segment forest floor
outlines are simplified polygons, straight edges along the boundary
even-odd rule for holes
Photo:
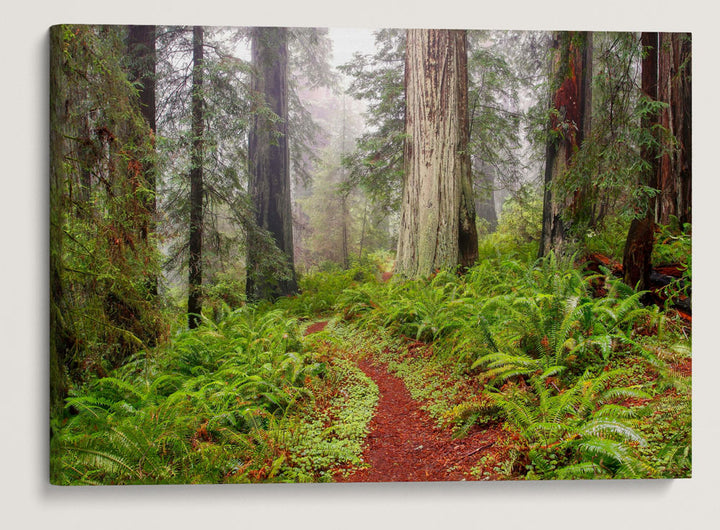
[[[378,386],[379,398],[373,418],[370,423],[362,457],[367,467],[339,469],[334,477],[337,482],[389,482],[491,480],[495,478],[492,472],[478,474],[477,470],[482,468],[481,461],[488,460],[495,461],[504,448],[495,448],[496,443],[506,437],[499,425],[495,425],[485,428],[475,425],[462,439],[455,438],[451,427],[440,427],[423,407],[423,402],[413,399],[402,379],[389,371],[387,364],[375,359],[366,357],[358,360],[357,365]],[[306,330],[306,335],[324,330],[327,320],[310,325]]]
[[[480,460],[493,452],[495,443],[502,435],[498,427],[483,429],[476,426],[462,439],[454,439],[451,429],[438,427],[428,413],[421,408],[421,404],[412,398],[403,381],[398,377],[388,372],[387,365],[378,361],[364,359],[357,364],[378,385],[379,399],[375,414],[370,423],[370,431],[367,437],[363,458],[370,466],[344,475],[340,474],[335,479],[339,482],[379,482],[476,480],[480,478],[472,474],[472,469],[477,466]]]

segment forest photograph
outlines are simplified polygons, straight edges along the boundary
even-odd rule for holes
[[[63,24],[49,28],[49,482],[53,485],[104,485],[508,481],[599,479],[689,479],[692,472],[692,34],[684,32],[190,26]]]

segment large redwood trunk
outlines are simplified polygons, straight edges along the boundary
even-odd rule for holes
[[[271,299],[297,292],[297,284],[295,280],[288,134],[288,84],[287,71],[288,57],[287,28],[254,28],[252,35],[252,63],[256,71],[252,81],[252,90],[268,108],[280,118],[279,122],[273,124],[264,113],[255,113],[249,136],[249,153],[250,192],[255,210],[257,226],[271,234],[276,246],[287,259],[289,278],[284,280],[268,277],[268,273],[261,265],[263,258],[260,254],[263,250],[250,243],[248,247],[247,278],[246,294],[250,300]]]
[[[562,198],[556,189],[557,181],[563,177],[572,163],[572,156],[580,147],[585,135],[589,133],[591,107],[592,47],[590,33],[558,32],[555,36],[552,46],[553,55],[551,75],[553,90],[550,107],[553,113],[549,126],[549,131],[546,149],[542,232],[538,255],[542,257],[547,255],[552,251],[558,254],[562,252],[565,246],[569,228],[562,215],[568,212],[571,216],[584,207],[582,188]]]
[[[647,289],[650,285],[651,257],[654,241],[654,221],[655,199],[648,199],[649,204],[642,206],[638,212],[638,217],[631,222],[624,250],[623,261],[623,269],[624,281],[627,285],[643,290]],[[657,100],[658,94],[658,33],[644,32],[641,36],[641,44],[643,51],[641,80],[643,94],[650,100]],[[645,144],[641,149],[641,157],[649,167],[641,178],[641,183],[650,188],[657,188],[658,167],[657,152],[651,145]],[[641,126],[652,134],[653,127],[658,121],[658,115],[644,117]]]
[[[468,149],[469,129],[468,113],[466,32],[460,31],[434,30],[408,30],[405,73],[406,107],[405,177],[396,265],[396,274],[409,277],[426,276],[441,268],[470,267],[476,260],[478,255],[475,210]]]

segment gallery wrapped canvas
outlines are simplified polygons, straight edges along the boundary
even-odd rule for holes
[[[118,26],[66,24],[50,28],[50,483],[62,485],[366,482],[686,478],[691,476],[692,199],[691,188],[691,34],[683,33],[429,29],[336,29],[297,27]]]

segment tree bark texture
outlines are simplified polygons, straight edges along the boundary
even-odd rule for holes
[[[556,188],[557,181],[566,173],[572,162],[572,157],[579,148],[590,127],[592,48],[588,32],[560,32],[555,35],[552,46],[553,56],[551,70],[551,79],[553,90],[550,106],[552,112],[546,149],[546,162],[544,182],[543,218],[539,257],[547,256],[551,251],[561,254],[565,245],[569,227],[563,219],[565,211],[576,212],[582,207],[583,195],[581,188],[562,198]]]
[[[669,105],[660,114],[660,124],[669,134],[665,142],[659,168],[658,186],[660,191],[658,203],[657,222],[664,224],[669,223],[671,216],[676,216],[681,223],[691,222],[691,35],[686,33],[659,33],[658,73],[658,99]]]
[[[252,90],[258,100],[279,118],[274,124],[264,111],[254,113],[249,135],[249,163],[250,183],[249,188],[255,209],[257,226],[271,234],[278,249],[287,256],[290,278],[286,280],[268,277],[260,265],[262,258],[259,254],[261,250],[248,244],[247,283],[247,295],[250,300],[271,299],[297,292],[297,284],[295,279],[288,135],[288,84],[287,71],[288,59],[287,28],[255,28],[252,33],[251,54],[255,73],[252,80]]]
[[[412,29],[407,32],[405,76],[406,104],[404,163],[405,172],[399,237],[395,273],[403,276],[412,277],[427,276],[439,269],[457,267],[469,267],[476,261],[478,254],[474,198],[471,176],[470,155],[468,149],[469,129],[467,85],[466,31],[444,30],[420,30]]]
[[[62,234],[64,205],[63,196],[63,187],[66,177],[64,173],[65,161],[65,139],[66,114],[65,81],[63,71],[63,26],[53,26],[50,30],[50,70],[49,74],[50,84],[50,150],[49,185],[50,211],[49,260],[50,316],[49,320],[50,328],[49,338],[50,360],[49,380],[50,386],[50,403],[51,411],[61,408],[68,389],[67,380],[64,367],[67,354],[66,337],[63,315],[62,250]]]
[[[650,275],[652,267],[651,258],[654,242],[654,234],[655,198],[649,198],[650,204],[644,206],[637,214],[643,214],[632,220],[627,237],[623,255],[623,281],[628,285],[639,290],[649,289],[650,283]],[[653,101],[658,100],[658,54],[659,34],[652,32],[642,32],[641,37],[641,45],[643,49],[641,68],[641,86],[644,96]],[[641,177],[641,183],[651,188],[656,188],[659,168],[657,150],[651,145],[644,145],[641,149],[641,156],[648,166],[648,170]],[[658,115],[643,117],[641,126],[652,134],[655,126],[658,122]]]
[[[204,132],[203,111],[203,70],[204,66],[203,47],[203,39],[204,35],[202,26],[194,26],[193,31],[193,68],[192,72],[191,123],[192,144],[191,155],[190,184],[190,220],[189,243],[189,271],[188,282],[189,286],[188,303],[188,326],[192,329],[199,325],[202,308],[202,257],[203,223],[203,141]]]
[[[141,113],[151,130],[153,147],[156,128],[156,106],[155,83],[157,58],[156,53],[156,27],[152,25],[130,25],[128,32],[128,49],[131,60],[130,80],[139,82],[138,93]],[[149,214],[149,220],[141,226],[141,236],[143,241],[149,243],[149,234],[155,231],[155,224],[153,220],[156,212],[156,200],[155,196],[156,188],[155,163],[154,158],[148,158],[142,162],[142,171],[147,189],[151,192],[144,202]],[[148,278],[148,295],[157,296],[157,277]]]

